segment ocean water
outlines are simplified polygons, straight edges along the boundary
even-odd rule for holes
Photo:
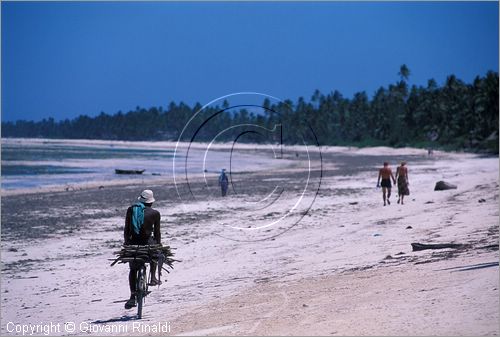
[[[131,176],[115,174],[115,169],[146,169],[142,177],[165,176],[172,175],[172,161],[174,149],[170,147],[147,147],[139,143],[135,144],[122,144],[118,142],[102,142],[26,139],[2,139],[1,154],[1,163],[2,189],[8,190],[32,188],[116,180],[129,180]]]
[[[202,146],[193,146],[187,153],[185,148],[176,148],[176,143],[168,142],[135,142],[76,140],[22,139],[1,138],[1,190],[34,189],[57,186],[72,186],[78,184],[93,184],[119,182],[126,182],[132,179],[145,181],[163,179],[172,179],[174,174],[179,177],[189,174],[199,174],[208,176],[216,179],[217,175],[221,168],[227,168],[231,165],[233,172],[269,169],[276,166],[276,161],[270,160],[269,156],[259,154],[251,155],[246,154],[238,155],[236,150],[229,156],[230,151],[210,151]],[[146,170],[142,175],[121,175],[115,174],[115,169]]]

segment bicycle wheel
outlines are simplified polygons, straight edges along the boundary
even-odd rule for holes
[[[146,277],[145,268],[140,268],[137,273],[138,273],[137,279],[136,290],[136,295],[138,311],[137,314],[139,319],[143,318],[142,317],[142,310],[145,294],[146,296],[145,289],[146,280],[145,277]]]

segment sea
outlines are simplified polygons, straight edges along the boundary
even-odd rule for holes
[[[172,179],[174,174],[181,175],[187,172],[207,174],[216,176],[220,169],[229,166],[228,151],[211,151],[209,156],[207,149],[202,146],[190,149],[189,156],[189,162],[184,160],[187,155],[186,151],[173,142],[134,142],[93,140],[35,139],[1,138],[1,187],[2,191],[37,189],[66,186],[70,188],[79,185],[94,185],[116,183],[125,183],[133,179],[140,179],[144,182],[162,179]],[[253,167],[263,169],[271,162],[264,157],[248,155],[243,155],[238,158],[237,164],[233,164],[233,170],[247,170]],[[130,170],[144,170],[142,175],[121,175],[115,173],[115,169]]]
[[[172,175],[172,162],[174,147],[148,146],[139,142],[124,142],[33,139],[11,139],[1,138],[1,186],[3,190],[24,189],[97,182],[103,181],[105,182],[131,179],[129,175],[115,175],[115,169],[138,170],[145,170],[143,174],[145,178],[153,176]]]

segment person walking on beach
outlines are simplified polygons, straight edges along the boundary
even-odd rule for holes
[[[380,169],[378,177],[377,186],[378,187],[382,186],[382,187],[384,206],[386,206],[386,199],[389,206],[390,204],[391,188],[392,188],[391,181],[391,177],[394,184],[396,183],[396,182],[391,169],[389,166],[388,162],[384,162],[383,164],[383,168]],[[382,177],[381,185],[380,186],[380,181]],[[386,196],[386,192],[387,194],[387,199]]]
[[[401,201],[402,206],[404,203],[404,196],[410,194],[409,190],[408,169],[406,166],[406,162],[402,161],[396,171],[396,177],[398,188],[398,202],[397,200],[398,205]]]
[[[227,193],[228,185],[228,178],[226,174],[225,173],[226,169],[222,169],[218,180],[221,188],[221,193],[222,197],[225,197]]]
[[[152,190],[143,190],[138,199],[138,201],[127,209],[124,231],[124,245],[140,245],[161,244],[160,219],[160,213],[152,208],[153,203],[155,200]],[[129,309],[136,306],[135,286],[138,266],[130,261],[129,266],[130,270],[129,274],[130,298],[125,304],[125,308]],[[161,283],[156,277],[156,269],[157,267],[155,263],[151,263],[151,280],[150,285],[157,285]]]

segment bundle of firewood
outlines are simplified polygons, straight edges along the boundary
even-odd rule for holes
[[[148,263],[152,262],[156,263],[160,266],[166,265],[172,269],[173,269],[173,262],[180,262],[179,260],[173,259],[174,254],[171,250],[176,249],[169,246],[164,246],[160,244],[153,245],[123,245],[121,250],[113,253],[118,257],[112,259],[111,267],[117,263],[137,262],[138,263]],[[166,268],[162,267],[165,271],[169,272]]]

